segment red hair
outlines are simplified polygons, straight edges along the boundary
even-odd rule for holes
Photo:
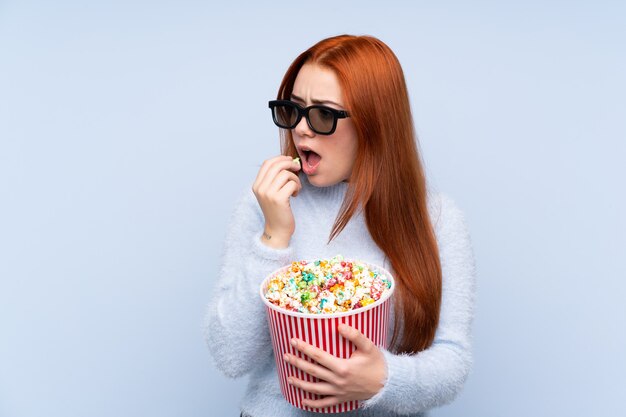
[[[391,348],[397,353],[416,353],[431,346],[438,325],[441,300],[441,268],[436,238],[428,216],[426,181],[419,155],[404,75],[397,57],[385,43],[371,36],[340,35],[322,40],[298,56],[288,69],[280,85],[277,99],[289,100],[300,68],[308,62],[333,70],[341,85],[345,107],[349,111],[357,132],[358,150],[345,197],[329,238],[329,242],[341,232],[359,207],[363,207],[367,226],[372,238],[388,258],[395,273],[396,286],[395,309],[403,318],[402,338],[399,337],[399,320],[395,320]],[[283,130],[282,135],[282,153],[295,158],[297,154],[290,130]]]

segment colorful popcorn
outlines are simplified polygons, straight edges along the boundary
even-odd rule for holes
[[[289,268],[283,270],[270,278],[265,296],[269,302],[287,310],[312,314],[345,312],[369,305],[380,299],[391,287],[391,281],[383,274],[371,269],[363,262],[345,260],[340,254],[330,259],[322,259],[311,262],[304,261],[293,262]]]

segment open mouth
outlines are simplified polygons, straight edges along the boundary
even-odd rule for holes
[[[302,169],[307,175],[311,175],[315,173],[319,165],[322,158],[319,154],[312,150],[308,148],[301,148],[300,151],[303,160]]]
[[[321,159],[321,156],[315,152],[311,150],[304,150],[304,155],[305,163],[310,167],[316,167],[319,163]]]

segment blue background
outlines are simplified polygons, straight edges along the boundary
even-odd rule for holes
[[[0,1],[0,415],[10,417],[53,416],[236,416],[246,380],[229,380],[217,373],[202,339],[201,324],[216,273],[227,220],[237,195],[251,184],[262,161],[279,153],[278,135],[267,108],[289,63],[302,51],[324,37],[343,33],[375,35],[393,48],[404,68],[426,169],[433,185],[453,197],[465,212],[473,239],[479,275],[474,340],[475,366],[463,392],[453,404],[436,410],[433,416],[623,416],[626,339],[624,332],[626,280],[625,252],[626,60],[626,6],[620,1],[428,2],[231,2],[228,6],[204,1],[80,1]]]

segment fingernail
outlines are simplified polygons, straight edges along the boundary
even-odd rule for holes
[[[288,354],[284,354],[283,357],[284,360],[287,361],[288,361],[289,357],[288,359]]]
[[[297,340],[295,339],[291,339],[291,345],[295,347],[297,346]]]
[[[293,381],[290,377],[288,380],[288,384],[292,385],[293,383]]]

